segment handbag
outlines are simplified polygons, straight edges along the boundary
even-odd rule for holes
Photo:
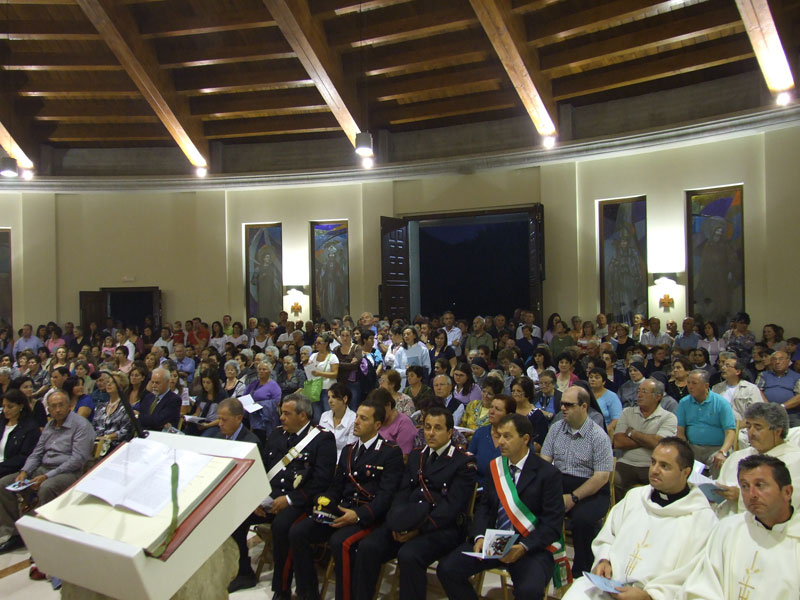
[[[308,398],[313,404],[320,401],[321,394],[323,387],[323,377],[318,377],[312,380],[306,380],[303,385],[302,395]],[[326,371],[330,360],[330,352],[324,365],[323,371]]]

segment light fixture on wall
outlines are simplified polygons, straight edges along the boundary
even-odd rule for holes
[[[792,94],[788,91],[783,91],[778,93],[776,97],[776,104],[783,107],[788,105],[792,99]]]
[[[19,176],[18,169],[17,160],[9,156],[5,156],[0,159],[0,176],[7,178],[15,178]]]
[[[654,284],[677,283],[678,273],[674,272],[664,272],[662,273],[652,273],[653,280]]]
[[[207,167],[199,166],[195,168],[195,172],[198,177],[203,178],[207,176],[208,171]]]
[[[542,144],[545,149],[551,149],[555,146],[556,142],[555,136],[551,135],[546,135],[548,136],[543,136],[542,140]]]

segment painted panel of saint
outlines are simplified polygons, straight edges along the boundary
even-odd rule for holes
[[[283,306],[282,245],[282,224],[260,224],[245,226],[246,269],[246,301],[247,317],[252,316],[269,321],[277,321]]]
[[[642,197],[603,201],[599,202],[600,248],[601,312],[606,313],[611,321],[632,324],[634,314],[648,315],[646,197]]]
[[[687,191],[687,258],[689,281],[689,304],[692,314],[716,323],[722,332],[726,330],[730,319],[735,313],[745,310],[744,281],[743,214],[743,186],[730,187],[692,191]]]
[[[11,270],[11,233],[9,229],[0,230],[0,326],[11,326],[12,322],[12,293]]]
[[[315,320],[320,318],[328,320],[341,317],[349,313],[349,269],[348,224],[346,220],[338,222],[311,222],[312,247],[311,252],[313,295],[313,316]]]

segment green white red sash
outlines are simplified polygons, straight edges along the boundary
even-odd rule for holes
[[[510,471],[508,457],[498,457],[490,463],[491,476],[499,499],[505,511],[516,531],[525,537],[532,533],[538,523],[538,519],[520,499],[517,492],[516,485]],[[553,554],[556,565],[553,577],[553,583],[557,589],[572,582],[572,576],[565,550],[565,542],[562,534],[558,541],[548,546],[547,550]]]

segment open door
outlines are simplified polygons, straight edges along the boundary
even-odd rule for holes
[[[381,216],[381,235],[382,241],[381,250],[382,281],[380,297],[380,304],[381,316],[387,316],[391,319],[401,318],[407,322],[410,321],[410,294],[409,226],[407,220]]]
[[[535,322],[543,327],[545,323],[543,319],[542,309],[543,305],[543,282],[545,278],[544,249],[544,210],[542,204],[538,203],[530,207],[528,228],[529,274],[530,306],[535,316]]]
[[[79,291],[80,319],[81,326],[85,332],[89,332],[89,323],[95,321],[100,331],[105,325],[107,316],[107,296],[105,292],[101,291]]]

